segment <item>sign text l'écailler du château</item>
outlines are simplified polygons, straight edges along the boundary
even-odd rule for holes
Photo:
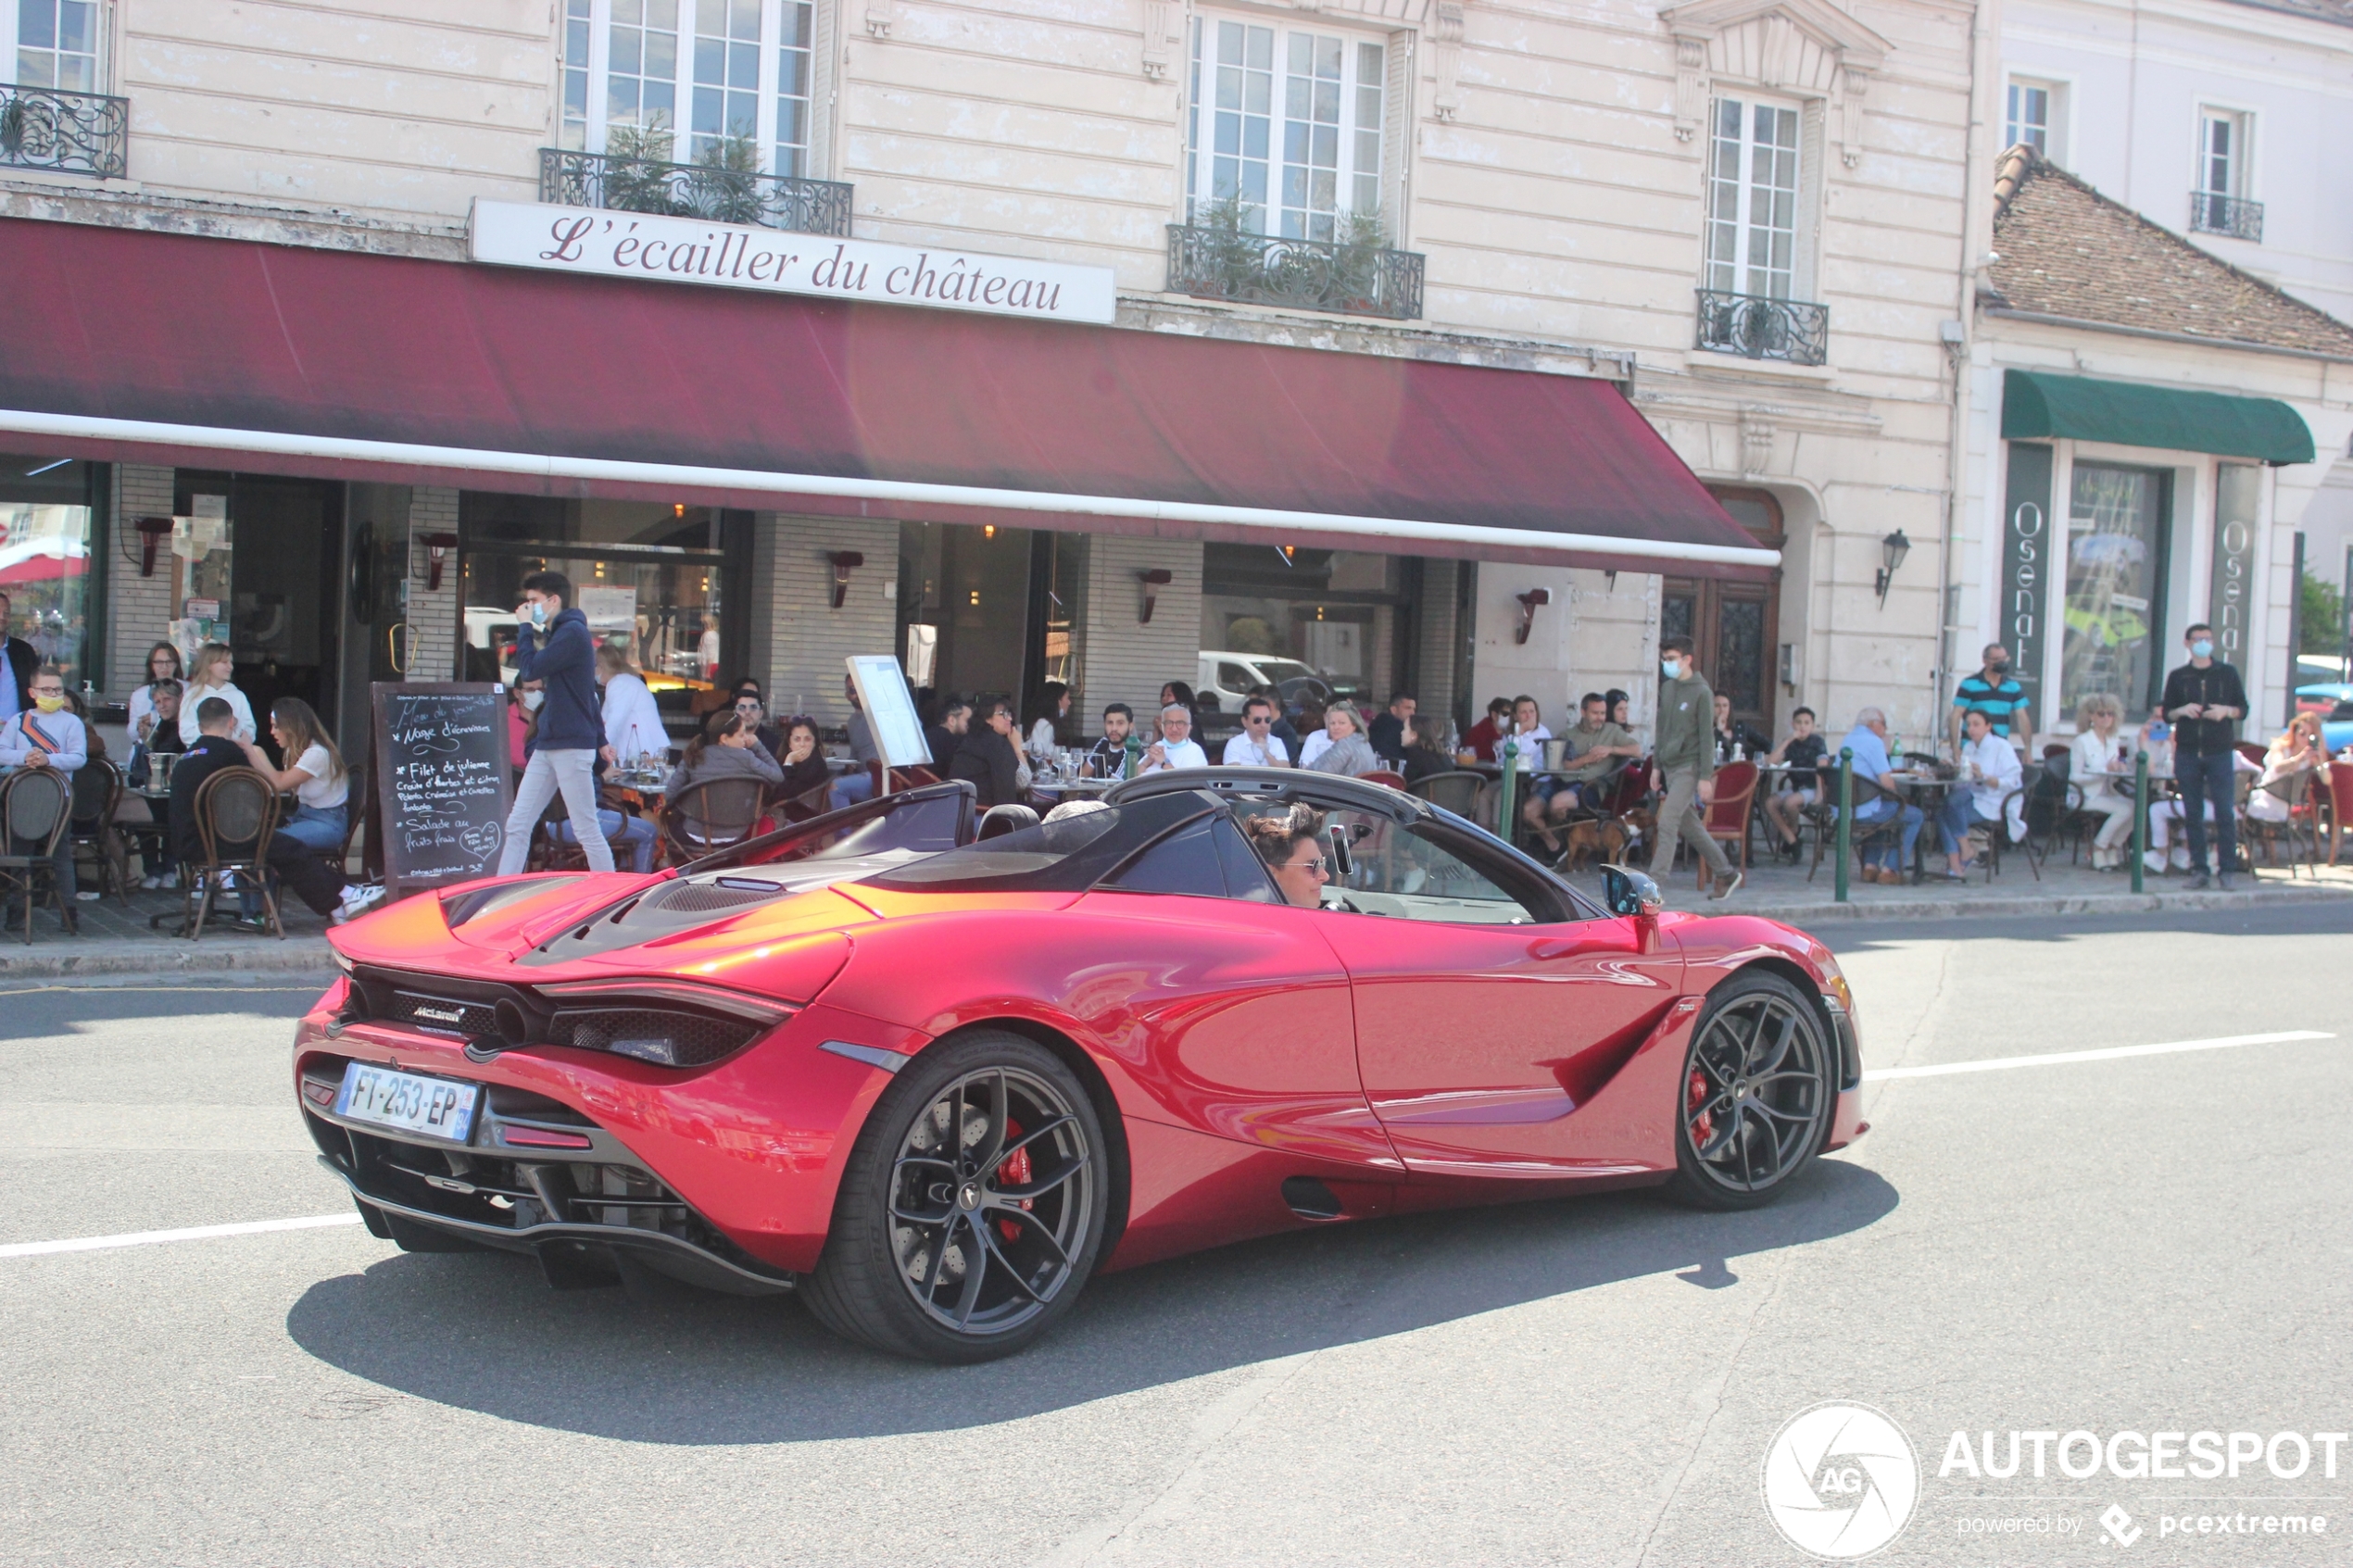
[[[476,261],[616,277],[638,278],[1061,320],[1108,323],[1114,320],[1115,295],[1112,270],[939,249],[909,247],[673,217],[476,199],[471,215],[471,256]]]

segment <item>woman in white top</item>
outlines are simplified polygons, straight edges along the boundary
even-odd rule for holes
[[[1051,681],[1044,684],[1042,690],[1042,711],[1032,726],[1026,744],[1026,753],[1031,759],[1041,762],[1053,757],[1059,744],[1058,725],[1068,714],[1072,702],[1067,684]]]
[[[2298,772],[2324,767],[2329,760],[2319,714],[2304,710],[2295,715],[2286,730],[2269,746],[2261,775],[2248,798],[2248,816],[2268,822],[2284,822],[2289,819],[2291,809],[2286,780]]]
[[[609,642],[598,646],[596,657],[597,678],[603,688],[602,713],[607,744],[602,753],[608,764],[626,767],[647,755],[666,760],[669,739],[651,692],[621,646]]]
[[[198,707],[208,698],[218,697],[229,703],[237,719],[232,736],[242,745],[252,746],[258,734],[251,708],[245,695],[233,684],[233,655],[226,644],[206,643],[197,649],[191,663],[191,672],[181,701],[179,730],[183,746],[194,746],[201,735],[196,715]]]
[[[154,687],[164,680],[182,681],[182,662],[177,647],[169,641],[157,641],[151,648],[147,662],[148,683],[133,689],[128,699],[128,723],[133,744],[144,744],[149,739],[155,718]]]
[[[2078,707],[2079,732],[2070,746],[2070,781],[2081,788],[2083,809],[2105,819],[2095,834],[2090,860],[2095,870],[2110,870],[2120,866],[2133,828],[2133,802],[2130,795],[2118,789],[2119,781],[2133,775],[2133,742],[2120,732],[2122,708],[2119,699],[2109,693],[2087,696]]]
[[[271,709],[271,734],[289,765],[276,768],[258,745],[244,743],[249,764],[282,792],[293,792],[297,809],[273,834],[268,857],[279,873],[320,912],[340,922],[362,910],[383,896],[384,889],[343,883],[339,867],[330,878],[312,872],[321,852],[339,850],[348,843],[349,777],[341,754],[308,704],[296,697],[277,698]]]

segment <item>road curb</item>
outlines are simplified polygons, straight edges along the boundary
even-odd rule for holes
[[[2162,911],[2200,911],[2251,909],[2288,902],[2306,902],[2353,897],[2353,889],[2309,885],[2297,888],[2265,887],[2258,891],[2158,892],[2046,897],[2031,896],[1956,899],[1922,898],[1875,899],[1866,902],[1748,903],[1737,897],[1685,912],[1760,916],[1800,925],[1866,919],[1905,921],[2035,917],[2074,917]]]
[[[0,981],[129,975],[159,976],[257,973],[332,973],[334,967],[331,950],[322,936],[268,943],[176,943],[170,945],[88,942],[67,946],[68,939],[25,947],[11,946],[0,948]]]

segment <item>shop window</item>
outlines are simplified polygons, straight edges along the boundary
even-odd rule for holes
[[[2163,674],[2158,659],[2171,542],[2171,473],[2165,470],[2079,461],[2074,465],[2069,508],[2068,551],[2063,622],[2062,686],[2057,713],[2073,714],[2084,697],[2096,694],[2114,695],[2131,709],[2154,703]]]
[[[1202,209],[1236,202],[1242,229],[1252,232],[1322,241],[1348,238],[1342,215],[1379,212],[1386,46],[1334,32],[1273,26],[1214,17],[1196,17],[1191,28],[1188,114],[1188,220],[1200,221]]]
[[[1295,717],[1308,695],[1322,702],[1335,695],[1362,702],[1385,700],[1390,687],[1411,677],[1411,608],[1403,557],[1257,545],[1210,545],[1205,547],[1201,622],[1201,650],[1227,656],[1227,668],[1206,659],[1196,682],[1233,694],[1253,684],[1273,684]],[[1228,684],[1254,670],[1258,678]]]
[[[71,690],[91,677],[88,621],[92,587],[90,554],[96,504],[107,471],[104,466],[44,457],[0,455],[0,594],[7,597],[6,633],[28,641],[43,662],[59,665]]]
[[[808,177],[815,19],[812,0],[563,0],[560,144],[575,150],[608,151],[617,130],[646,154],[684,162],[724,157],[730,143],[747,146],[761,171],[789,177]]]
[[[99,14],[95,0],[16,0],[16,85],[84,93],[101,92]]]

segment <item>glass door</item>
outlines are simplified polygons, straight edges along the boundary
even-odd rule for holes
[[[2072,714],[2083,697],[2099,693],[2115,696],[2130,709],[2154,704],[2162,672],[2157,659],[2169,539],[2171,473],[2165,470],[2077,461],[2070,488],[2059,714]]]

